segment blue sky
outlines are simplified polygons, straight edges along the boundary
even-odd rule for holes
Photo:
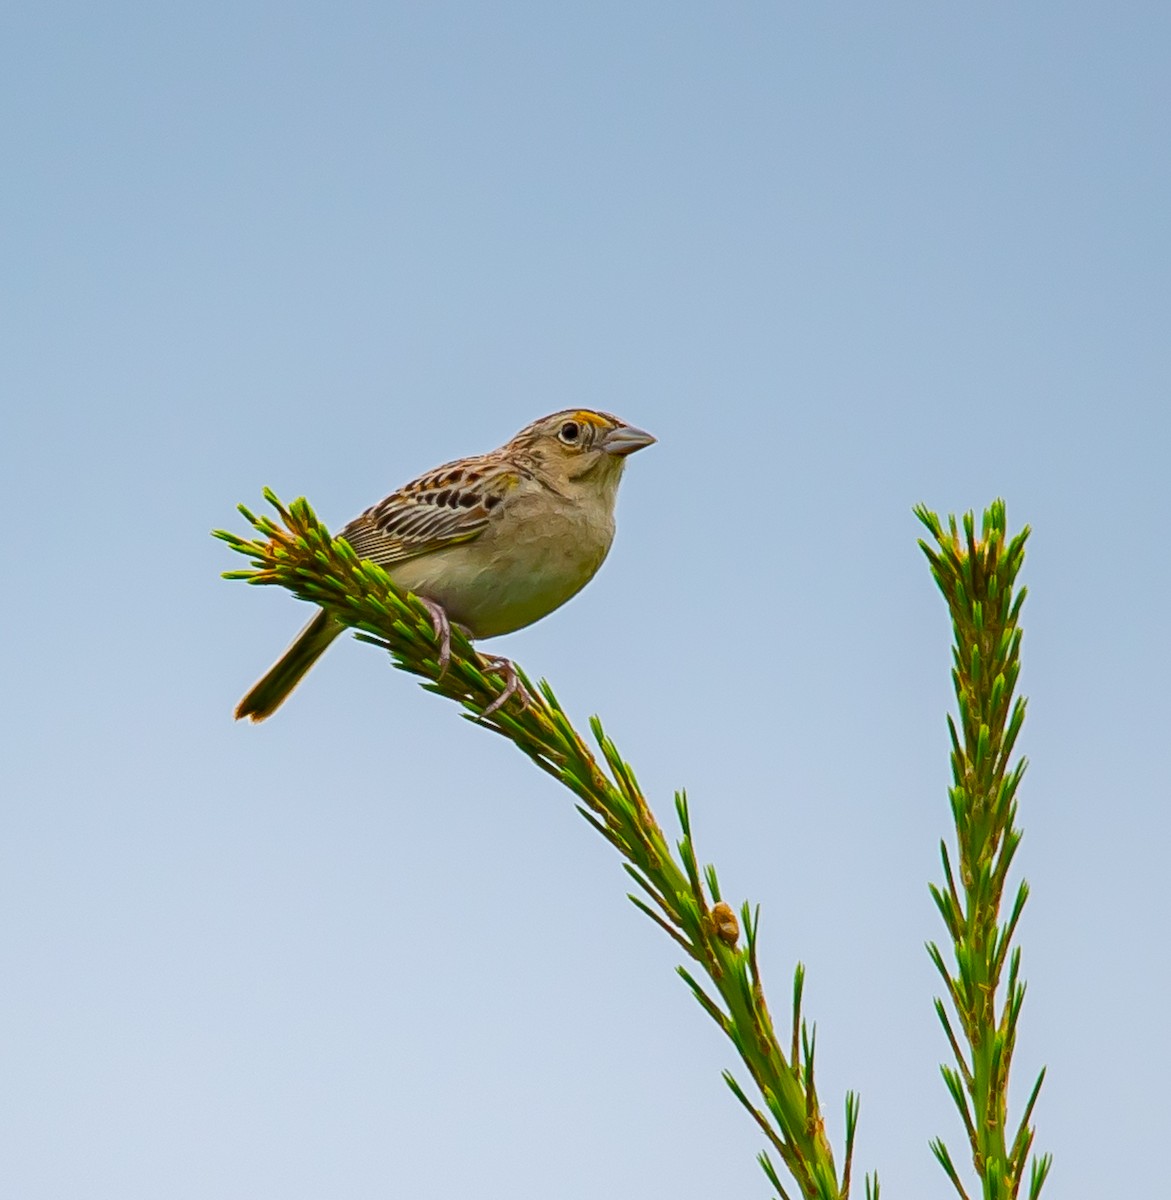
[[[948,621],[917,549],[913,503],[963,510],[1005,496],[1012,525],[1031,524],[1022,690],[1030,697],[1019,865],[1034,891],[1019,933],[1028,981],[1016,1096],[1047,1062],[1037,1144],[1055,1153],[1054,1195],[1156,1194],[1168,1064],[1168,630],[1171,409],[1169,11],[1165,5],[886,6],[645,4],[31,5],[0,17],[0,286],[9,636],[0,650],[3,804],[1,1190],[23,1200],[55,1198],[767,1196],[756,1134],[718,1078],[734,1059],[673,974],[674,950],[624,899],[625,876],[556,785],[359,644],[339,643],[277,718],[257,729],[232,724],[231,707],[306,618],[295,600],[219,580],[234,556],[206,535],[267,486],[309,499],[334,527],[426,467],[496,446],[537,415],[575,404],[610,409],[660,437],[627,471],[613,555],[588,590],[546,622],[492,645],[550,680],[577,719],[598,711],[667,822],[673,788],[688,787],[699,846],[733,897],[762,903],[764,966],[776,1009],[801,958],[833,1136],[846,1087],[863,1093],[858,1161],[895,1197],[948,1194],[926,1142],[961,1137],[936,1068],[945,1051],[923,941],[941,934],[927,891],[947,823]]]

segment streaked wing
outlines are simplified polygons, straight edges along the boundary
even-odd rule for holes
[[[521,472],[491,455],[451,462],[413,481],[376,504],[340,531],[359,556],[386,566],[479,537],[498,506],[518,481]]]

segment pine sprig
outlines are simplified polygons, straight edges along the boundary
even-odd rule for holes
[[[569,720],[547,681],[534,686],[520,673],[531,700],[524,706],[515,698],[485,717],[484,712],[500,694],[504,683],[485,669],[471,644],[453,628],[450,664],[441,675],[438,660],[439,647],[429,611],[415,596],[398,591],[382,568],[358,556],[343,538],[332,538],[303,498],[285,507],[270,490],[264,494],[280,521],[239,508],[258,535],[250,539],[219,530],[214,535],[251,560],[250,568],[224,574],[253,584],[281,586],[354,628],[359,638],[387,651],[398,666],[424,679],[423,687],[461,703],[467,717],[506,737],[543,770],[560,780],[577,798],[579,812],[625,858],[624,867],[642,892],[629,898],[676,942],[693,966],[678,971],[704,1010],[732,1041],[760,1097],[755,1103],[729,1073],[724,1079],[788,1169],[805,1200],[848,1200],[859,1102],[852,1092],[846,1099],[847,1154],[839,1176],[825,1128],[814,1079],[815,1037],[800,1016],[804,969],[798,965],[794,993],[791,1048],[780,1045],[766,1002],[757,959],[759,911],[741,908],[744,938],[734,909],[722,899],[714,867],[698,865],[686,794],[676,794],[676,808],[682,835],[673,849],[651,810],[633,772],[595,716],[589,723],[602,763]],[[760,1155],[761,1166],[780,1196],[788,1197],[767,1154]],[[878,1197],[877,1177],[866,1180],[867,1196]]]
[[[946,998],[935,1003],[955,1064],[941,1066],[943,1080],[959,1112],[984,1200],[1016,1200],[1027,1177],[1029,1200],[1036,1200],[1051,1164],[1048,1154],[1027,1162],[1033,1145],[1032,1113],[1045,1072],[1037,1079],[1015,1132],[1010,1131],[1007,1112],[1009,1076],[1026,985],[1019,979],[1020,951],[1009,947],[1029,891],[1024,881],[1018,886],[1007,920],[1000,920],[1008,872],[1020,842],[1017,793],[1026,767],[1025,758],[1011,759],[1025,717],[1026,700],[1014,696],[1020,669],[1021,631],[1018,620],[1027,589],[1015,587],[1029,530],[1008,539],[1004,502],[998,500],[984,513],[978,537],[971,511],[959,523],[951,516],[946,531],[937,515],[921,505],[914,510],[933,540],[920,542],[933,576],[949,607],[954,635],[952,676],[959,719],[948,718],[953,782],[948,794],[956,830],[956,865],[945,842],[941,844],[944,883],[930,890],[952,943],[952,967],[934,942],[926,948],[944,983]],[[930,1146],[961,1200],[969,1198],[947,1146],[938,1138]]]

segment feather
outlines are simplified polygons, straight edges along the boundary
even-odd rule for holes
[[[521,472],[515,464],[505,465],[495,456],[480,456],[447,464],[403,486],[348,524],[341,532],[360,557],[370,559],[385,567],[477,538],[488,525],[494,511],[520,480]]]

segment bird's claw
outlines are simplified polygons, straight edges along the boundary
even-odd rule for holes
[[[521,701],[522,709],[527,707],[533,702],[531,697],[521,681],[514,665],[509,659],[499,656],[480,654],[480,659],[484,667],[490,672],[502,677],[505,685],[503,690],[481,713],[478,719],[483,720],[504,706],[511,697],[518,696]]]
[[[419,595],[418,599],[427,610],[431,618],[433,629],[439,650],[437,680],[442,678],[450,665],[451,651],[451,628],[449,619],[443,607],[431,600]]]
[[[518,696],[524,709],[532,703],[531,697],[521,681],[513,663],[506,657],[480,654],[479,658],[484,668],[489,672],[501,676],[504,682],[503,690],[481,713],[478,719],[482,720],[500,709],[514,696]],[[449,668],[451,657],[451,623],[445,610],[440,604],[420,595],[419,600],[429,614],[438,648],[438,671],[436,679],[441,679]]]

